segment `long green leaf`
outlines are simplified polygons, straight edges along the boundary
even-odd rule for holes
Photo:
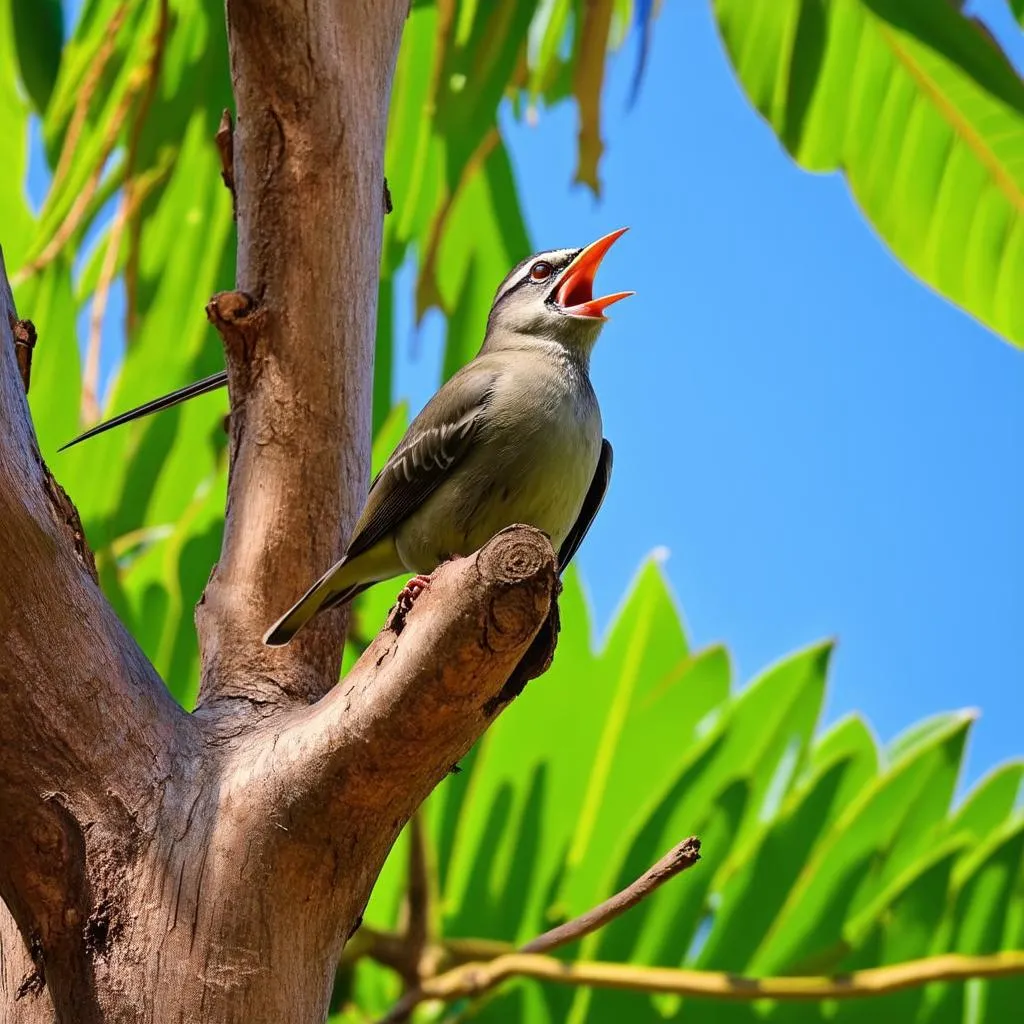
[[[992,39],[954,3],[916,0],[712,0],[721,34],[745,90],[794,158],[810,171],[842,170],[869,221],[907,267],[929,285],[1017,345],[1024,345],[1024,305],[1018,300],[1020,280],[1024,279],[1024,84]]]

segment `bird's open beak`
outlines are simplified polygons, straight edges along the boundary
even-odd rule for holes
[[[635,294],[631,291],[619,292],[596,298],[593,297],[593,282],[602,259],[617,239],[629,229],[621,228],[602,237],[586,246],[565,270],[552,296],[552,300],[567,314],[579,317],[605,319],[604,310],[615,302]]]

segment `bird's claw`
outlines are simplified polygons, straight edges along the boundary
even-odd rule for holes
[[[427,589],[431,581],[430,575],[418,574],[407,582],[397,597],[397,603],[400,609],[405,612],[410,610],[415,600],[423,590]]]

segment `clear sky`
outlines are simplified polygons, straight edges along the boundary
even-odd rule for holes
[[[667,571],[695,643],[727,642],[743,682],[784,654],[828,635],[838,638],[827,717],[860,707],[885,740],[928,713],[960,707],[980,708],[968,773],[974,779],[1000,759],[1024,754],[1024,351],[1016,350],[920,284],[897,264],[859,213],[841,176],[811,176],[794,165],[743,96],[717,38],[707,0],[664,3],[640,98],[632,111],[625,108],[635,55],[629,46],[613,60],[605,95],[604,198],[569,188],[575,164],[576,115],[570,105],[543,114],[537,127],[506,123],[531,235],[539,249],[582,244],[622,224],[632,229],[612,250],[601,271],[602,290],[637,289],[636,297],[615,306],[594,357],[593,374],[616,459],[611,492],[579,559],[603,630],[643,557],[660,545],[668,549]],[[398,390],[419,405],[429,395],[438,354],[437,331],[426,329],[401,373]],[[970,4],[985,17],[1020,67],[1024,62],[1024,37],[1002,0]]]
[[[645,555],[666,548],[666,568],[696,646],[724,640],[744,683],[773,660],[828,635],[838,639],[827,718],[859,707],[886,739],[933,711],[979,707],[968,776],[975,779],[1001,758],[1024,755],[1024,480],[1024,351],[1015,350],[914,280],[890,256],[856,208],[840,175],[810,176],[795,166],[744,99],[715,33],[708,0],[671,0],[663,5],[640,99],[625,109],[634,58],[631,46],[613,59],[605,94],[604,198],[570,187],[575,162],[576,114],[570,105],[543,114],[536,128],[505,121],[530,231],[539,249],[582,244],[622,224],[633,229],[611,250],[600,275],[606,290],[637,289],[636,297],[616,306],[594,357],[593,375],[616,456],[611,493],[579,557],[602,631]],[[407,306],[396,394],[421,406],[435,386],[441,346],[436,320],[414,335]],[[1020,69],[1024,64],[1024,38],[1003,0],[979,0],[967,6],[984,17]],[[121,302],[114,294],[107,323],[116,322]],[[37,160],[32,192],[45,188]]]

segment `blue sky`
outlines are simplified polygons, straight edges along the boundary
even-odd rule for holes
[[[885,739],[939,709],[979,707],[968,774],[975,779],[999,759],[1024,754],[1024,485],[1020,471],[1024,434],[1024,352],[1015,350],[919,283],[897,264],[859,213],[840,175],[808,175],[792,163],[741,93],[715,33],[708,1],[664,3],[640,99],[625,110],[634,57],[630,47],[614,58],[607,84],[602,202],[569,187],[575,165],[576,116],[570,105],[544,113],[537,127],[506,123],[531,235],[539,248],[582,244],[617,226],[631,225],[601,268],[602,290],[637,289],[636,297],[614,307],[594,358],[593,375],[616,456],[613,488],[579,559],[603,630],[644,556],[661,545],[670,551],[665,566],[696,645],[726,641],[743,681],[786,653],[829,635],[838,638],[827,718],[859,707]],[[419,404],[428,397],[439,352],[438,331],[428,328],[402,367],[397,390]],[[1020,65],[1024,64],[1024,37],[1001,0],[974,3]]]
[[[636,297],[615,307],[594,358],[593,375],[616,456],[611,494],[579,557],[600,629],[604,629],[644,557],[660,547],[694,645],[725,641],[743,682],[783,655],[826,636],[838,638],[827,718],[861,708],[885,740],[930,712],[961,707],[980,708],[968,775],[975,779],[998,760],[1024,754],[1024,542],[1024,493],[1019,454],[1024,444],[1024,352],[1015,350],[917,282],[896,263],[857,210],[841,177],[808,175],[792,163],[746,101],[728,66],[705,0],[664,3],[639,102],[625,109],[635,57],[630,47],[613,59],[605,94],[604,198],[570,187],[575,164],[576,115],[570,104],[543,114],[536,128],[505,121],[531,235],[539,248],[580,245],[622,224],[632,228],[607,257],[600,279],[608,290],[636,288]],[[441,341],[436,319],[414,336],[408,305],[398,318],[405,338],[395,394],[421,406],[436,383]],[[1019,67],[1024,66],[1024,38],[1003,0],[980,0],[968,6],[985,17]],[[114,295],[107,324],[116,323],[122,303]],[[37,161],[33,192],[42,189]]]

